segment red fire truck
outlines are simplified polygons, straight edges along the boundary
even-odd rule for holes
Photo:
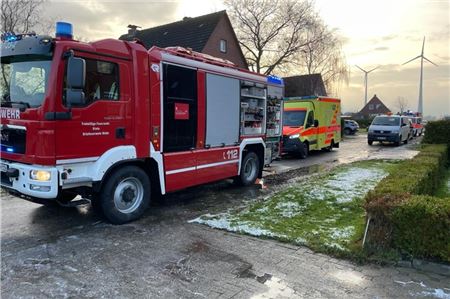
[[[1,127],[1,187],[26,199],[39,202],[52,201],[68,203],[78,195],[90,199],[95,210],[101,212],[110,222],[119,224],[134,220],[143,214],[153,196],[227,178],[234,178],[243,185],[253,184],[262,174],[263,165],[278,154],[281,131],[281,102],[284,84],[276,77],[268,77],[240,69],[230,62],[180,48],[163,49],[155,47],[148,50],[140,43],[108,39],[90,43],[84,43],[73,40],[71,24],[59,22],[56,37],[6,34],[2,36],[0,84],[2,88]],[[268,137],[275,138],[275,142],[265,143]]]

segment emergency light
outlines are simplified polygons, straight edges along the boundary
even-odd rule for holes
[[[72,24],[65,22],[56,22],[56,37],[67,38],[72,39],[73,35],[73,31]]]
[[[22,38],[20,37],[22,36],[15,35],[14,33],[10,32],[6,32],[1,35],[1,40],[4,42],[14,42]]]
[[[267,82],[270,83],[281,85],[283,84],[283,79],[277,76],[271,75],[270,74],[267,78]]]

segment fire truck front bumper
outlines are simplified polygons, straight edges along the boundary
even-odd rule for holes
[[[2,160],[0,161],[1,175],[1,187],[21,194],[22,195],[39,198],[54,199],[58,196],[58,170],[54,167],[48,167],[36,165],[29,165]]]

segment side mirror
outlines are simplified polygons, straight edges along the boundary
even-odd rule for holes
[[[314,120],[314,127],[319,127],[319,122],[316,118],[316,120]]]
[[[86,64],[84,59],[75,57],[71,57],[68,59],[67,72],[67,81],[66,100],[69,105],[79,106],[85,104],[85,96],[83,90],[85,86],[86,68]]]

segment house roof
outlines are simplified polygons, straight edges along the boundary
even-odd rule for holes
[[[202,51],[221,18],[226,15],[226,11],[224,10],[218,12],[193,18],[187,17],[183,18],[183,20],[172,23],[137,31],[134,36],[127,34],[122,35],[119,39],[124,40],[132,40],[136,37],[143,42],[148,49],[153,46],[166,47],[175,46],[188,47],[197,52],[202,52]]]
[[[313,74],[309,75],[303,75],[287,77],[283,78],[285,86],[285,97],[304,96],[309,96],[313,95],[318,96],[327,96],[326,90],[322,78],[321,74]]]
[[[372,98],[361,110],[358,114],[362,115],[381,114],[385,114],[391,112],[384,104],[375,94]],[[368,109],[372,107],[374,109]]]

